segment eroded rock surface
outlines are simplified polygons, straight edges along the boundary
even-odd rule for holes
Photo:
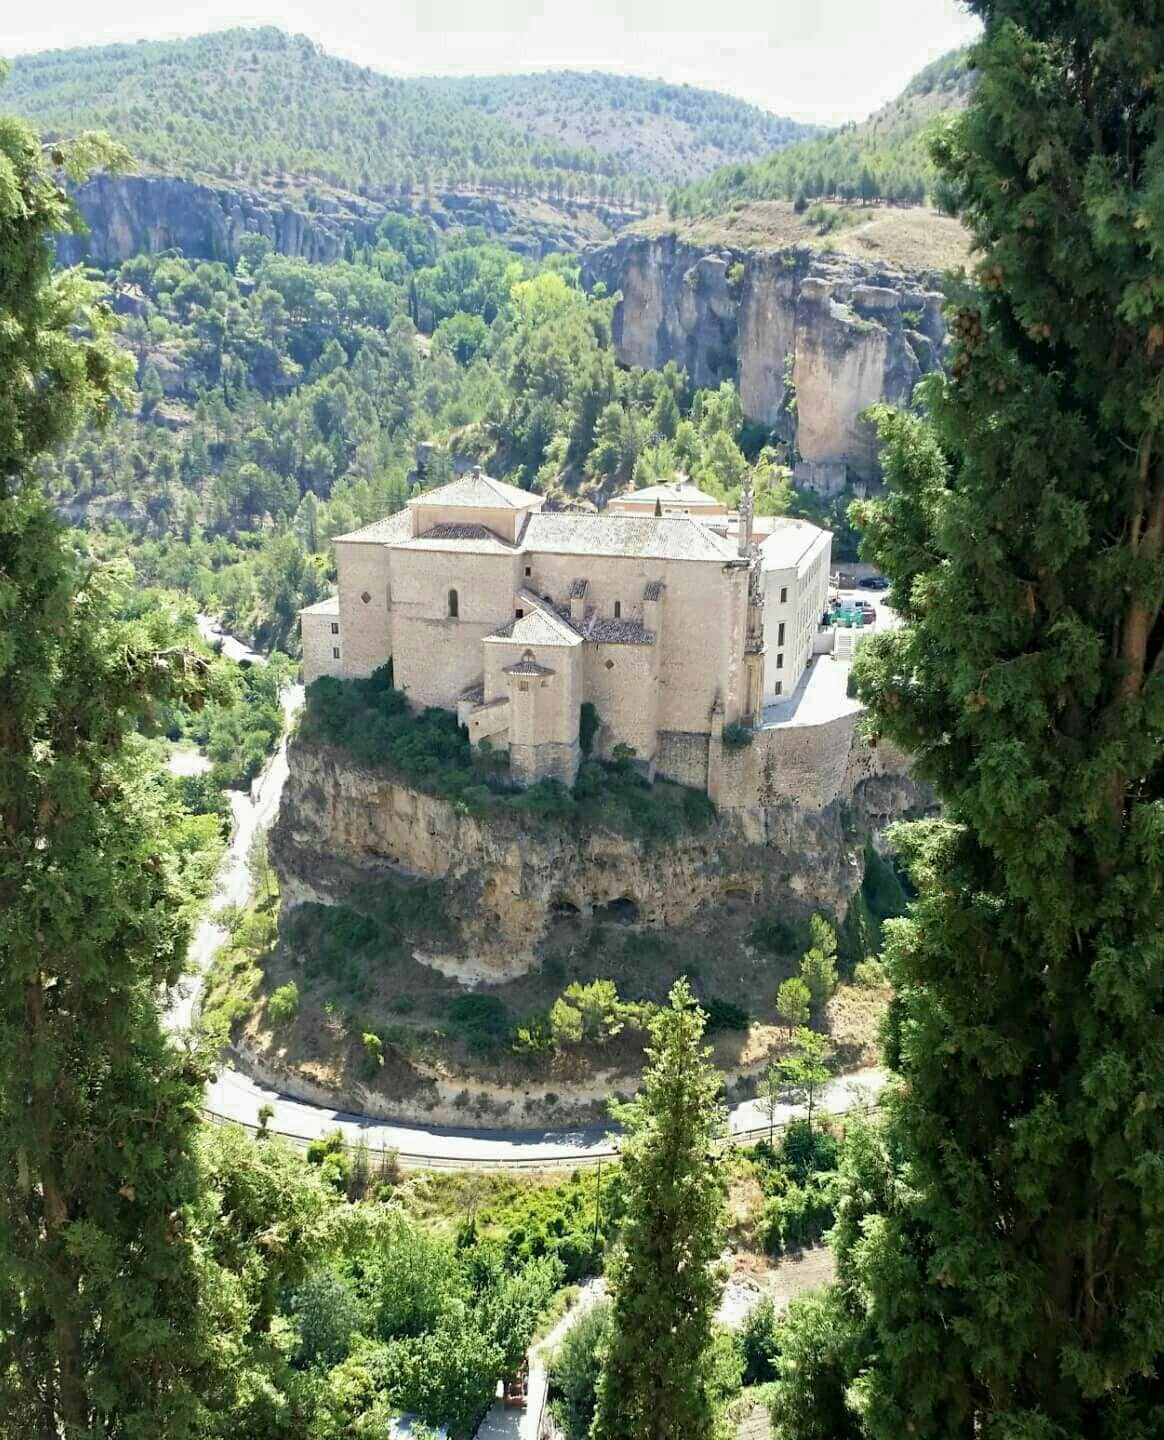
[[[345,902],[360,886],[384,876],[440,880],[448,929],[440,953],[417,950],[416,958],[463,982],[505,981],[539,966],[538,950],[555,920],[564,915],[602,919],[627,914],[640,926],[673,929],[690,923],[696,912],[741,899],[795,918],[817,909],[842,918],[862,882],[865,842],[895,819],[924,812],[930,805],[929,791],[905,774],[879,773],[857,783],[851,793],[820,810],[787,802],[748,812],[722,812],[709,828],[657,844],[578,824],[554,825],[509,817],[478,819],[376,772],[357,769],[334,750],[297,743],[289,750],[290,773],[278,822],[272,835],[272,856],[280,877],[284,918],[301,902]]]
[[[587,287],[599,282],[624,296],[614,315],[614,341],[622,363],[656,368],[671,360],[683,366],[695,386],[715,386],[727,379],[737,383],[746,417],[773,427],[794,446],[805,467],[804,478],[827,493],[838,491],[848,478],[866,482],[878,476],[874,435],[860,414],[874,401],[908,402],[920,376],[939,365],[944,334],[937,274],[913,274],[843,256],[815,254],[804,247],[757,251],[722,248],[710,252],[671,236],[624,235],[586,254],[582,278]]]
[[[473,226],[518,252],[536,257],[558,250],[574,250],[637,217],[608,207],[512,202],[498,196],[443,192],[427,197],[381,200],[346,194],[321,195],[310,208],[301,197],[282,197],[276,192],[210,185],[167,176],[100,174],[78,187],[74,198],[90,233],[62,238],[58,245],[62,261],[116,264],[136,254],[178,248],[189,258],[234,262],[239,256],[242,237],[249,233],[267,236],[278,253],[324,263],[343,257],[346,245],[374,243],[377,227],[389,211],[426,214],[442,229],[460,225]]]

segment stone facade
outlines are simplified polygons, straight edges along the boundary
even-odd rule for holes
[[[392,658],[395,682],[416,706],[455,708],[472,741],[508,750],[512,773],[525,784],[549,775],[571,784],[580,760],[580,710],[593,704],[600,722],[593,748],[601,756],[628,745],[646,771],[718,792],[724,775],[719,737],[725,725],[756,724],[769,697],[793,691],[811,656],[813,634],[826,603],[831,536],[804,521],[750,517],[750,496],[740,517],[685,482],[626,497],[601,515],[544,511],[542,498],[474,472],[443,487],[414,497],[404,511],[336,540],[339,595],[303,612],[304,675],[366,676]]]

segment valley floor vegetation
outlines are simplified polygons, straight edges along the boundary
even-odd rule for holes
[[[95,556],[130,556],[143,584],[179,590],[256,647],[298,653],[297,611],[327,595],[334,572],[331,539],[401,508],[413,488],[444,484],[457,464],[482,463],[501,478],[566,500],[596,498],[684,471],[706,490],[733,502],[746,475],[753,477],[758,511],[828,519],[853,543],[843,513],[789,484],[787,447],[771,446],[767,428],[746,425],[733,387],[693,392],[674,364],[656,372],[618,367],[609,330],[614,298],[580,290],[577,263],[559,254],[534,264],[469,230],[441,232],[426,219],[389,216],[375,241],[326,266],[280,256],[262,236],[245,236],[238,264],[188,260],[176,252],[134,256],[108,275],[137,389],[116,403],[100,430],[87,429],[37,463],[40,482],[69,519],[85,527]]]

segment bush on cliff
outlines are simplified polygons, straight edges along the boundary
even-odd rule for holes
[[[412,787],[448,800],[469,815],[511,814],[557,824],[576,822],[659,843],[706,828],[716,815],[707,794],[665,781],[651,782],[635,768],[629,751],[612,760],[586,759],[572,789],[547,778],[523,790],[512,782],[505,755],[473,748],[452,712],[433,707],[414,714],[403,691],[393,688],[391,661],[367,679],[345,680],[323,676],[308,686],[300,733],[305,741],[341,748],[360,766],[387,770]]]

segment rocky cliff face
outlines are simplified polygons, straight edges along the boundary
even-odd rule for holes
[[[346,242],[361,244],[373,239],[377,226],[389,211],[428,214],[441,229],[457,225],[475,226],[518,252],[538,257],[555,250],[572,250],[611,233],[634,217],[628,213],[579,205],[557,208],[538,202],[509,201],[495,196],[441,193],[425,199],[381,201],[350,195],[326,195],[309,208],[299,199],[283,198],[272,192],[212,186],[169,177],[98,175],[77,189],[75,200],[90,234],[63,238],[59,248],[62,262],[118,263],[138,253],[178,248],[191,258],[236,261],[242,236],[252,232],[269,238],[279,253],[320,263],[342,257]]]
[[[289,777],[272,842],[272,857],[280,876],[285,917],[301,901],[345,901],[359,885],[390,875],[442,880],[450,938],[440,954],[417,954],[416,959],[462,981],[504,981],[538,966],[540,949],[560,918],[629,918],[646,927],[678,930],[709,907],[743,902],[757,909],[777,909],[793,919],[818,909],[842,918],[862,882],[865,839],[901,817],[924,812],[930,802],[928,791],[906,775],[881,773],[859,783],[851,796],[819,810],[789,802],[753,812],[723,812],[711,827],[656,847],[609,831],[504,819],[477,819],[375,772],[355,769],[337,752],[298,743],[291,747]]]
[[[614,315],[614,340],[622,363],[656,368],[672,360],[683,366],[696,386],[714,386],[726,379],[737,382],[746,417],[773,427],[794,446],[803,463],[802,477],[826,492],[838,491],[848,478],[866,482],[877,476],[875,438],[860,412],[878,399],[907,402],[919,377],[939,364],[944,332],[935,275],[912,275],[847,257],[815,254],[802,246],[772,251],[705,250],[670,236],[652,237],[627,234],[585,256],[582,279],[589,287],[600,281],[624,296]]]

